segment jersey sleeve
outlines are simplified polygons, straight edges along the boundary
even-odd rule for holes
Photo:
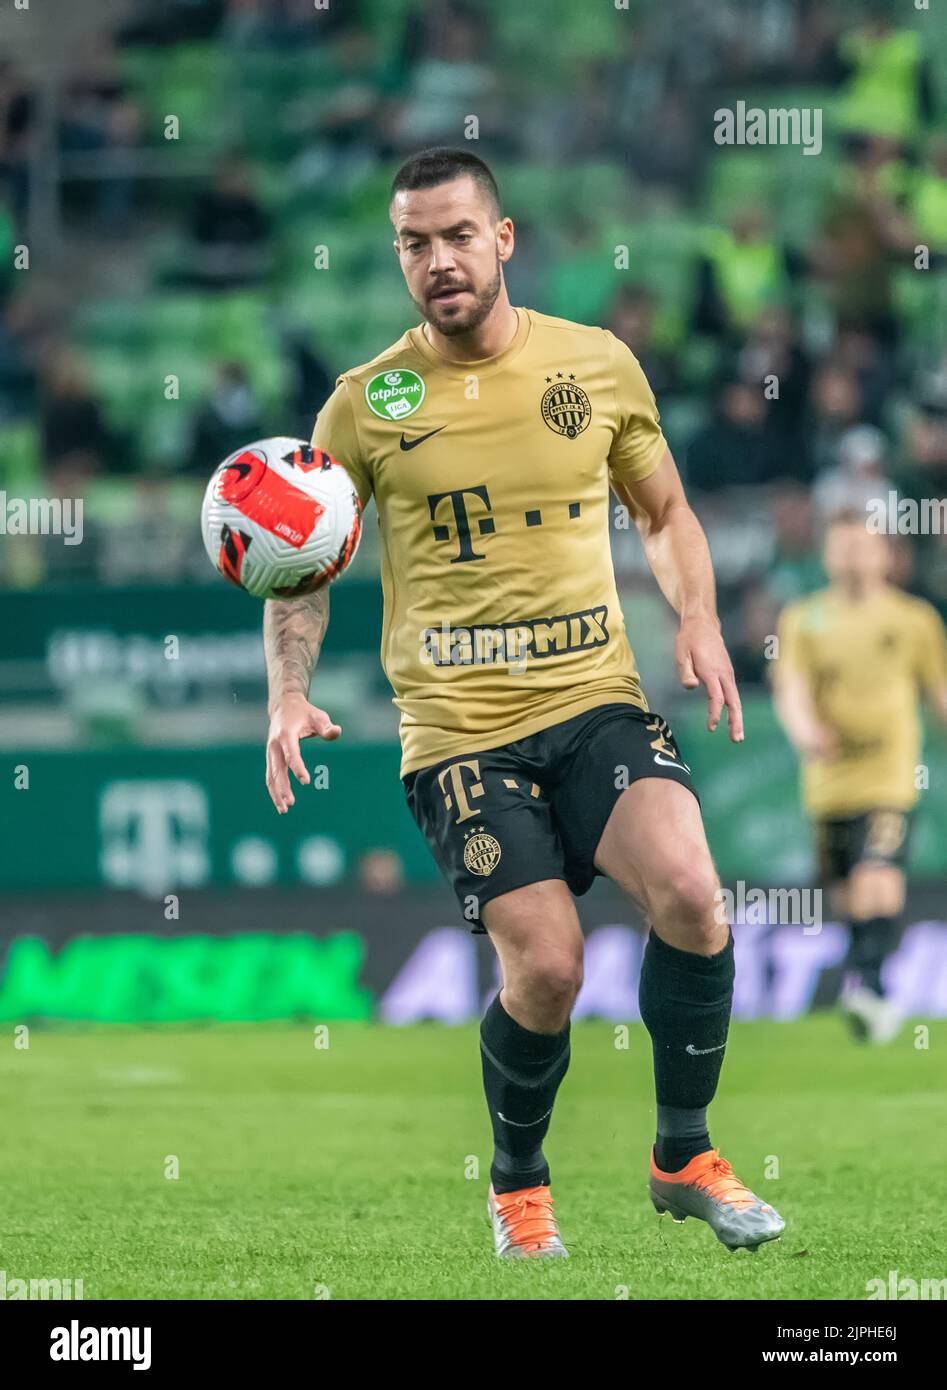
[[[927,698],[936,699],[947,686],[947,632],[939,614],[933,606],[925,602],[921,607],[918,616],[916,642],[916,662],[915,667],[918,681]]]
[[[336,388],[317,415],[311,439],[312,445],[324,450],[344,465],[354,483],[363,511],[371,496],[373,489],[372,471],[362,452],[353,410],[345,378],[339,378]]]
[[[610,475],[616,480],[628,484],[642,481],[655,471],[663,459],[667,446],[660,425],[660,419],[654,396],[640,365],[628,347],[607,330],[603,330],[611,353],[616,394],[618,425],[608,457]]]
[[[798,605],[792,604],[785,608],[780,616],[777,629],[778,642],[776,659],[772,665],[772,681],[775,686],[785,677],[793,675],[808,676],[811,672],[811,654],[804,630],[803,615]]]

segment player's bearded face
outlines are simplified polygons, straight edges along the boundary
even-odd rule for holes
[[[445,336],[455,336],[475,329],[487,318],[499,295],[501,283],[501,264],[496,256],[492,272],[484,282],[478,284],[471,271],[455,271],[442,277],[437,277],[433,284],[427,285],[423,300],[411,295],[418,309],[431,325]]]
[[[456,336],[471,332],[487,319],[497,300],[502,286],[502,262],[509,255],[501,253],[501,242],[509,241],[512,228],[503,218],[498,222],[497,208],[485,198],[472,179],[464,176],[427,189],[398,192],[393,200],[392,217],[397,235],[396,247],[409,294],[424,319],[444,336]]]

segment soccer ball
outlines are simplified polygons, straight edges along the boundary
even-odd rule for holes
[[[290,598],[312,593],[335,579],[352,562],[362,533],[358,494],[345,468],[328,453],[302,441],[282,436],[258,441],[233,453],[219,465],[209,482],[202,504],[201,521],[204,546],[213,565],[231,582],[260,598]]]

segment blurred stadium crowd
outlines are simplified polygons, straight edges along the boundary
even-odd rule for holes
[[[947,31],[931,10],[832,0],[631,2],[626,13],[610,0],[333,0],[322,10],[308,0],[120,0],[100,5],[101,27],[43,52],[20,44],[11,18],[0,76],[0,487],[10,494],[84,496],[86,543],[6,547],[0,583],[27,587],[79,574],[107,583],[188,578],[216,583],[199,544],[196,503],[210,469],[230,449],[269,432],[306,435],[337,371],[372,357],[416,320],[391,252],[384,216],[392,166],[411,149],[439,143],[462,144],[477,117],[475,150],[494,166],[519,238],[508,278],[513,302],[611,329],[638,354],[659,400],[668,437],[712,541],[735,664],[745,682],[762,676],[762,644],[782,603],[819,585],[819,518],[877,496],[944,497],[947,484]],[[714,142],[715,110],[746,104],[823,112],[822,152],[806,155],[798,145],[725,147]],[[947,537],[899,538],[899,579],[947,611]],[[645,590],[640,549],[619,530],[614,539],[623,592],[635,604]],[[29,247],[29,266],[18,266],[15,247]]]

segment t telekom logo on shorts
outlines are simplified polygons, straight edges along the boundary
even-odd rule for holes
[[[243,515],[298,549],[309,537],[326,509],[316,499],[298,489],[289,481],[268,467],[262,455],[255,450],[245,450],[221,466],[217,487],[219,497],[238,506]]]

